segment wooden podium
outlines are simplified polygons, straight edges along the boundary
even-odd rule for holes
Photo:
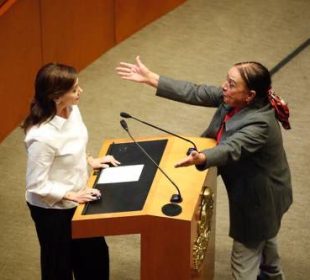
[[[175,188],[156,166],[150,186],[140,209],[127,211],[123,209],[119,211],[110,211],[106,209],[100,214],[100,204],[95,213],[87,213],[88,205],[79,205],[72,220],[72,233],[74,238],[115,235],[136,234],[141,234],[141,253],[140,280],[167,280],[176,279],[180,280],[199,279],[213,279],[214,271],[215,237],[215,220],[216,168],[211,168],[205,171],[198,171],[194,166],[183,168],[174,168],[174,164],[185,157],[186,152],[189,147],[188,143],[178,138],[170,136],[151,138],[139,138],[136,142],[145,144],[166,141],[159,164],[161,168],[175,183],[179,188],[183,198],[182,202],[177,204],[182,207],[182,212],[175,216],[165,215],[162,211],[162,207],[170,203],[171,195],[177,192]],[[113,154],[118,159],[116,154],[120,151],[127,156],[127,148],[135,146],[136,152],[129,157],[134,158],[139,154],[146,158],[132,141],[127,139],[113,139],[104,141],[100,155]],[[199,150],[215,146],[215,141],[207,138],[196,138],[190,138],[197,146]],[[116,186],[130,191],[121,199],[128,199],[126,203],[135,200],[138,195],[131,193],[131,186]],[[105,185],[101,189],[103,197],[107,196],[117,204],[122,202],[113,196],[113,186],[111,187],[112,195],[108,190],[105,194]],[[93,174],[89,180],[89,186],[100,187],[96,184],[97,176]],[[111,146],[118,147],[118,151],[111,151]],[[146,165],[154,165],[150,160]],[[126,165],[126,161],[121,164]],[[150,151],[155,149],[151,147]]]

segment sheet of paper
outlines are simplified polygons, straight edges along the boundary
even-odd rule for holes
[[[140,165],[130,165],[124,166],[110,167],[102,170],[97,182],[99,184],[115,183],[130,182],[139,181],[140,176],[142,172],[144,165],[142,164]]]

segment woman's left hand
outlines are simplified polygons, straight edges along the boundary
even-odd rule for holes
[[[115,159],[112,155],[108,155],[103,157],[98,158],[94,158],[91,156],[88,157],[88,164],[94,169],[106,168],[110,166],[108,165],[111,164],[114,166],[119,166],[117,165],[121,164],[121,163]]]

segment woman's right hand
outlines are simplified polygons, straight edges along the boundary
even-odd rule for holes
[[[132,81],[140,83],[144,83],[150,85],[154,87],[158,86],[159,75],[149,70],[142,62],[139,56],[137,56],[136,59],[136,64],[133,64],[124,62],[120,62],[119,66],[116,69],[117,74],[123,79]]]
[[[99,190],[97,189],[87,187],[77,192],[67,192],[64,197],[65,200],[68,200],[76,202],[80,204],[86,203],[92,201],[97,200],[101,198],[101,194]]]

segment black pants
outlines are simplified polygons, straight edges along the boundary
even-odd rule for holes
[[[71,220],[74,213],[75,209],[57,210],[59,209],[46,209],[28,204],[33,221],[34,220],[41,249],[41,280],[73,280],[73,273],[75,280],[109,280],[109,254],[107,245],[105,241],[104,237],[87,238],[79,239],[72,239],[71,234]]]

